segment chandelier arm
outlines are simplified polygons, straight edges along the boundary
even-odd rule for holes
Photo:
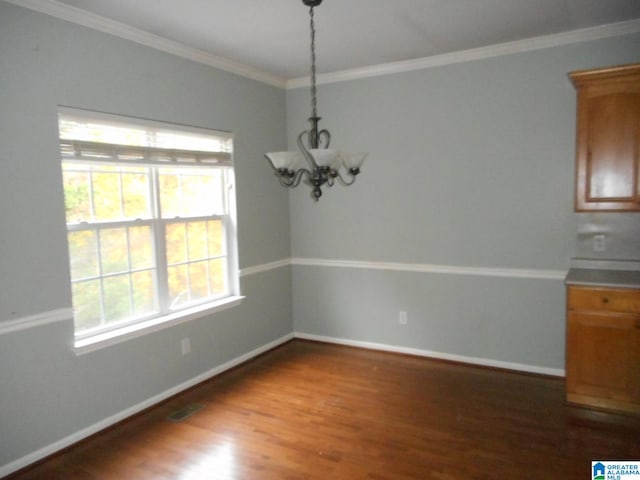
[[[311,175],[311,171],[307,169],[303,168],[296,171],[294,178],[294,179],[291,186],[295,188],[299,185],[303,177],[305,177],[309,178]]]
[[[309,164],[314,171],[319,168],[319,166],[313,157],[309,152],[304,143],[303,138],[306,135],[309,139],[310,132],[305,130],[299,134],[297,141],[298,146],[301,151]]]
[[[349,171],[350,176],[348,180],[344,179],[341,172],[338,172],[337,178],[340,184],[344,186],[349,186],[355,183],[357,174],[360,172],[354,173],[351,168]]]
[[[331,140],[331,136],[329,131],[325,129],[321,129],[317,134],[317,139],[319,144],[322,138],[324,138],[324,143],[323,148],[329,148]]]
[[[299,169],[294,172],[292,172],[288,175],[279,175],[279,179],[280,185],[284,187],[295,188],[300,184],[301,180],[304,176],[310,177],[311,173],[308,169],[302,168],[304,169]]]
[[[293,185],[291,180],[293,179],[290,177],[283,176],[279,176],[279,182],[281,186],[286,187],[292,187]]]

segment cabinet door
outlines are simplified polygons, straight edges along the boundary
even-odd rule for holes
[[[567,368],[566,377],[568,397],[569,401],[607,408],[613,408],[640,411],[640,345],[640,316],[630,315],[583,312],[569,312],[567,330]]]
[[[586,198],[588,202],[601,202],[605,201],[622,202],[635,202],[638,196],[637,171],[640,136],[640,93],[620,93],[596,97],[588,99],[588,145]]]
[[[571,73],[571,77],[578,92],[576,195],[576,210],[581,211],[593,210],[608,211],[640,211],[640,64],[596,70]]]

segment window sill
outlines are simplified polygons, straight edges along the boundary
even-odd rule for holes
[[[181,311],[111,331],[74,341],[74,351],[76,355],[82,355],[88,353],[120,343],[192,320],[206,316],[239,305],[245,297],[242,296],[232,296],[221,300]]]

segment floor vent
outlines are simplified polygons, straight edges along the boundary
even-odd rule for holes
[[[174,412],[166,418],[173,422],[179,422],[189,417],[197,412],[205,406],[202,404],[196,403],[192,403]]]

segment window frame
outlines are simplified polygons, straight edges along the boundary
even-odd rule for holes
[[[77,331],[74,313],[74,345],[76,354],[82,354],[181,323],[213,314],[241,303],[237,244],[235,182],[233,162],[233,137],[230,133],[149,120],[64,107],[59,107],[59,126],[65,119],[112,124],[139,129],[145,128],[217,138],[229,145],[229,152],[212,152],[174,148],[103,143],[59,137],[60,145],[61,170],[65,172],[65,166],[77,164],[118,167],[139,167],[145,171],[147,185],[148,217],[74,222],[66,222],[67,234],[78,231],[93,231],[99,246],[99,233],[110,228],[127,228],[149,225],[153,263],[147,270],[152,270],[154,312],[92,329]],[[196,259],[186,256],[185,265],[225,258],[226,290],[218,295],[211,295],[175,309],[168,292],[169,263],[166,249],[167,225],[182,223],[187,230],[190,223],[220,221],[223,229],[221,255]],[[163,216],[160,208],[161,194],[159,180],[162,169],[177,167],[174,175],[180,175],[180,169],[204,170],[214,169],[221,173],[222,212],[204,215]],[[127,247],[128,268],[120,273],[129,275],[129,295],[132,295],[132,267],[129,247]],[[92,154],[103,152],[104,158],[88,158],[82,155],[82,148],[92,149]],[[142,160],[117,160],[121,154],[143,155]],[[71,251],[69,246],[69,277],[71,286],[81,281],[72,277]],[[98,266],[97,277],[101,285],[105,276]],[[100,265],[102,253],[98,248],[95,261]],[[121,192],[120,200],[123,207],[126,201]],[[101,318],[104,323],[104,311],[101,305]],[[211,293],[211,285],[208,280],[207,291]]]

